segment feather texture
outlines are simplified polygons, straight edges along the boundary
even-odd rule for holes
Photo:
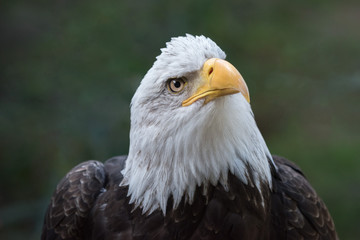
[[[278,168],[274,173],[274,190],[270,191],[266,184],[262,185],[262,194],[250,184],[246,185],[235,176],[229,173],[229,189],[225,190],[221,185],[210,186],[207,195],[203,195],[201,187],[196,188],[193,204],[189,204],[182,200],[176,209],[171,208],[173,199],[168,200],[167,214],[164,216],[160,210],[155,210],[152,214],[144,215],[140,209],[129,203],[130,199],[127,195],[128,188],[117,186],[122,177],[120,171],[125,165],[126,156],[111,158],[103,165],[98,163],[94,169],[93,162],[86,162],[76,167],[67,174],[59,184],[53,198],[62,201],[52,201],[46,216],[43,231],[42,239],[154,239],[207,239],[274,239],[278,240],[287,239],[337,239],[334,225],[330,215],[324,204],[305,178],[298,167],[284,158],[274,156],[274,160]],[[79,182],[82,177],[84,169],[91,178],[85,178],[85,185],[97,185],[99,181],[94,172],[104,172],[106,180],[101,188],[91,191],[78,188],[74,189],[69,187],[70,182]],[[69,215],[68,206],[76,206],[75,201],[82,196],[85,202],[92,202],[80,218],[76,213],[80,211],[77,206]],[[265,208],[260,204],[265,197]]]

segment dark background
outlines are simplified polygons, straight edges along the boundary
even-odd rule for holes
[[[360,212],[360,32],[360,1],[299,1],[274,0],[236,1],[114,1],[59,1],[14,1],[1,2],[0,14],[0,239],[39,239],[45,208],[57,183],[73,166],[87,159],[97,159],[103,161],[114,155],[126,154],[128,150],[129,112],[130,100],[142,77],[170,38],[188,33],[205,35],[213,39],[228,55],[227,59],[237,67],[247,82],[256,119],[272,153],[285,156],[297,163],[304,171],[315,188],[325,201],[335,221],[339,235],[343,239],[357,239],[360,234],[359,222]]]

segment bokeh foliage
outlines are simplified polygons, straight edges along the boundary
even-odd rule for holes
[[[129,107],[131,97],[140,81],[170,37],[182,35],[186,33],[206,35],[214,40],[228,54],[228,60],[239,69],[249,86],[253,109],[259,126],[272,152],[289,158],[301,166],[315,188],[327,204],[334,218],[340,237],[344,239],[356,239],[360,234],[358,223],[360,215],[360,101],[360,3],[356,1],[287,1],[283,0],[229,1],[167,1],[163,0],[147,1],[94,1],[24,1],[14,0],[1,3],[0,12],[0,71],[0,239],[38,239],[46,206],[57,183],[71,168],[80,162],[89,159],[105,160],[114,155],[126,154],[128,149]]]

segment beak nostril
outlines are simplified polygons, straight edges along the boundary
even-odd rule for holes
[[[208,72],[208,76],[212,76],[211,75],[213,72],[213,67],[211,67]]]

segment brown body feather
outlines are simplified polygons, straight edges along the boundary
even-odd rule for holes
[[[294,164],[284,158],[273,156],[278,169],[273,169],[273,189],[266,185],[262,185],[261,194],[257,189],[251,179],[251,171],[249,168],[249,183],[245,185],[233,175],[229,174],[229,191],[218,185],[209,187],[207,194],[203,196],[201,186],[196,190],[194,202],[190,205],[182,201],[178,208],[172,210],[172,199],[169,199],[166,216],[159,209],[149,215],[143,214],[140,208],[135,208],[129,202],[127,187],[118,186],[122,179],[121,171],[125,166],[126,156],[111,158],[104,164],[94,161],[89,161],[81,164],[72,169],[61,181],[58,185],[47,211],[43,228],[42,239],[168,239],[275,239],[337,239],[334,225],[330,215],[325,205],[305,178],[300,169]]]

